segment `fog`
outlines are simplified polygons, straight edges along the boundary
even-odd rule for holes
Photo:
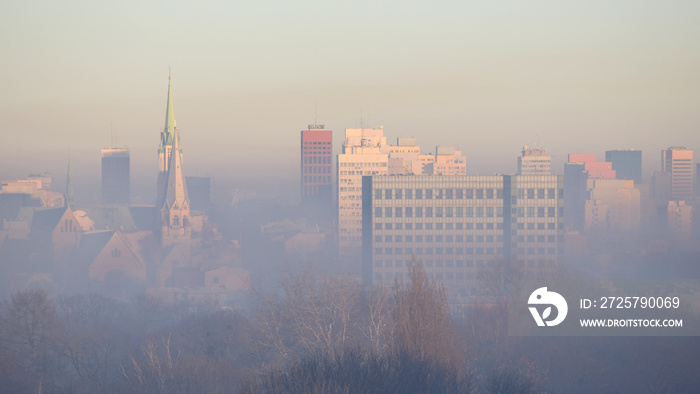
[[[700,5],[696,2],[621,1],[614,4],[539,2],[309,2],[79,2],[9,2],[0,14],[0,332],[0,393],[575,393],[608,392],[696,393],[700,391],[700,171],[696,149],[700,149]]]

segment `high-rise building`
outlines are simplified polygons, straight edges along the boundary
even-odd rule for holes
[[[524,267],[548,266],[557,263],[563,250],[563,177],[554,175],[542,176],[497,175],[491,176],[379,176],[363,176],[363,229],[362,233],[363,275],[366,284],[391,284],[406,277],[408,265],[414,260],[420,261],[431,278],[442,281],[450,294],[477,295],[478,277],[496,262],[506,260],[514,261]]]
[[[341,153],[337,156],[338,202],[338,248],[339,256],[347,261],[360,261],[360,254],[362,243],[362,177],[368,175],[377,175],[388,174],[388,164],[389,150],[383,132],[383,127],[378,129],[346,129],[346,137]]]
[[[102,202],[106,204],[128,204],[130,201],[130,154],[128,148],[107,148],[101,150],[102,157],[101,161],[102,173]]]
[[[671,192],[670,190],[671,199],[676,201],[690,199],[693,194],[693,184],[694,178],[693,169],[693,151],[684,147],[671,147],[661,152],[662,166],[662,171],[670,175],[671,179]]]
[[[312,205],[323,207],[332,205],[332,131],[325,129],[324,125],[313,124],[308,126],[308,130],[301,131],[301,200],[303,205]]]
[[[618,238],[636,234],[640,230],[641,216],[641,195],[633,180],[588,179],[587,184],[587,190],[589,198],[585,203],[585,228],[587,233],[594,237]]]
[[[159,152],[159,169],[157,203],[156,208],[160,214],[160,221],[155,227],[160,236],[162,246],[166,247],[173,244],[179,244],[183,247],[185,257],[189,255],[189,239],[191,235],[190,203],[183,168],[183,158],[180,146],[180,134],[176,126],[173,107],[171,76],[169,78],[165,125],[164,129],[161,133]]]
[[[518,175],[551,175],[551,156],[547,156],[547,149],[539,147],[531,147],[525,146],[522,151],[520,156],[518,158]]]
[[[633,180],[637,186],[642,183],[642,152],[639,150],[630,149],[628,150],[610,150],[605,152],[605,160],[612,163],[612,168],[616,173],[616,178],[622,180]]]

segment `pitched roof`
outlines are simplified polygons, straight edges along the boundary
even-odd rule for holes
[[[31,230],[34,231],[53,231],[57,226],[60,220],[63,216],[67,209],[67,207],[62,207],[60,208],[39,209],[33,214]]]

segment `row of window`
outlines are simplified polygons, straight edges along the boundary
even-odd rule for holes
[[[304,176],[304,183],[313,183],[330,184],[330,176],[320,176],[312,175],[310,176]]]
[[[331,157],[326,155],[322,156],[304,156],[304,164],[331,164]]]
[[[455,248],[449,247],[445,248],[439,247],[434,247],[396,248],[388,248],[374,247],[374,256],[387,255],[407,255],[416,256],[449,255],[478,255],[499,256],[503,255],[503,248],[485,247],[469,247],[465,248],[463,247]],[[543,247],[535,248],[536,247],[522,248],[516,248],[517,255],[556,255],[558,250],[554,247],[547,248]],[[563,253],[563,248],[559,248],[559,254]]]
[[[460,218],[470,218],[474,217],[478,218],[489,217],[503,217],[503,207],[498,206],[496,207],[374,207],[374,218],[392,218],[390,217],[400,218],[404,217],[409,218],[440,218],[444,217],[449,218],[455,217]],[[549,207],[518,207],[513,209],[513,213],[518,217],[541,218],[555,218],[564,216],[564,207]]]
[[[307,174],[310,173],[328,173],[330,174],[331,167],[329,166],[304,166],[303,169],[303,173]]]
[[[331,142],[326,142],[322,141],[318,142],[314,142],[304,141],[304,145],[331,145]]]
[[[374,230],[405,230],[409,231],[416,230],[454,230],[474,230],[484,230],[503,229],[503,222],[494,223],[490,222],[485,223],[481,222],[474,223],[470,222],[465,223],[461,222],[455,223],[402,223],[383,223],[377,222],[374,226]],[[516,224],[518,230],[533,230],[557,230],[557,223],[552,222],[546,223],[528,223],[520,222]],[[558,228],[564,229],[564,223],[560,222]]]
[[[389,199],[495,199],[503,199],[503,189],[484,188],[450,189],[431,189],[378,189],[374,191],[374,200]],[[530,188],[526,189],[517,189],[516,196],[519,199],[550,199],[563,198],[563,189],[549,188]]]

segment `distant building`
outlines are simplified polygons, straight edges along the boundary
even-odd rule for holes
[[[332,130],[326,130],[324,125],[313,124],[308,126],[308,130],[301,131],[301,199],[303,205],[313,205],[327,207],[332,206]]]
[[[102,173],[102,202],[106,204],[128,204],[130,201],[130,154],[128,148],[108,148],[101,151],[102,157],[101,161]]]
[[[588,178],[609,179],[616,179],[616,172],[612,167],[612,163],[608,162],[597,162],[595,154],[569,154],[567,163],[579,163],[584,165],[584,169],[588,172]]]
[[[685,201],[669,201],[666,208],[669,237],[675,244],[682,244],[686,246],[690,246],[689,244],[691,237],[692,226],[693,206],[685,203]]]
[[[633,180],[588,179],[587,188],[589,198],[586,202],[585,209],[585,228],[587,233],[600,237],[617,237],[637,234],[640,228],[641,216],[641,192],[636,188]]]
[[[563,252],[564,227],[563,222],[563,177],[554,175],[540,176],[500,175],[488,176],[384,176],[363,176],[362,236],[363,276],[367,284],[393,284],[395,279],[406,279],[408,265],[414,260],[421,261],[429,276],[442,282],[450,294],[476,295],[480,276],[496,262],[506,260],[515,261],[524,267],[549,266],[556,263]]]
[[[388,174],[388,168],[389,148],[386,142],[386,138],[383,134],[383,128],[375,129],[346,129],[346,138],[342,148],[342,152],[337,156],[338,202],[338,251],[340,256],[347,260],[359,262],[362,243],[362,177],[368,175],[379,175]]]
[[[661,152],[662,167],[661,171],[670,175],[671,181],[671,187],[670,194],[672,200],[686,200],[691,198],[694,191],[693,184],[694,178],[693,169],[693,150],[682,147],[671,147]]]
[[[630,149],[628,150],[612,150],[606,151],[605,160],[612,163],[612,169],[615,170],[617,179],[626,180],[633,180],[637,186],[642,183],[642,152],[639,150]]]
[[[518,158],[518,175],[549,175],[552,173],[551,168],[551,156],[547,156],[547,149],[539,147],[531,147],[525,146],[522,151],[520,156]]]

